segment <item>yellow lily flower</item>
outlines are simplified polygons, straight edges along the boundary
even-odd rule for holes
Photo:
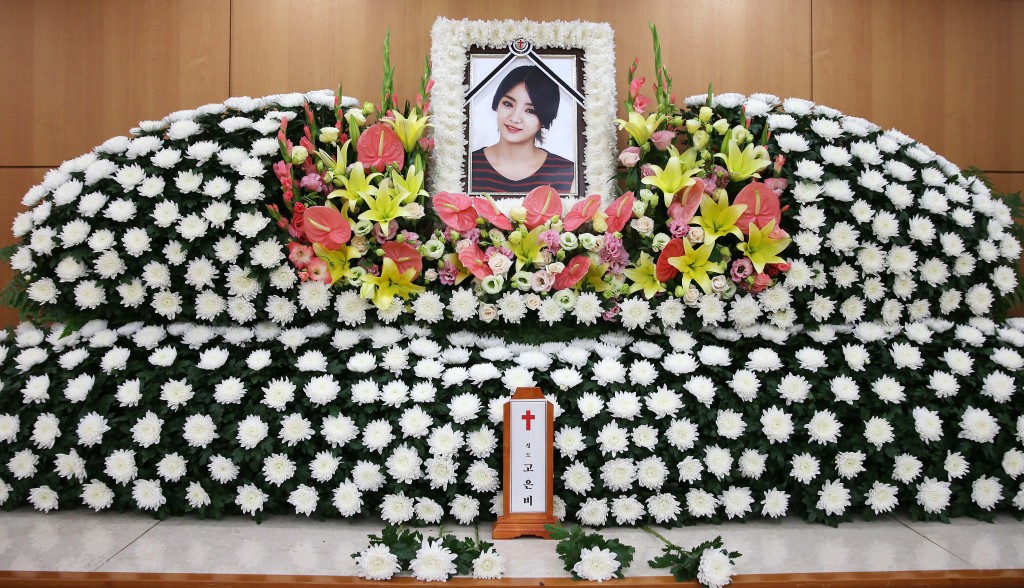
[[[591,261],[585,280],[595,292],[601,293],[609,289],[610,285],[603,280],[608,268],[608,264],[603,264],[599,263],[599,258],[595,255],[590,255]]]
[[[360,292],[361,297],[370,299],[381,310],[388,311],[396,295],[408,300],[411,294],[417,294],[424,291],[426,287],[412,283],[417,271],[413,267],[399,274],[397,265],[389,258],[385,256],[380,277],[367,274],[362,277],[363,285]]]
[[[775,238],[769,237],[775,228],[775,220],[773,219],[762,228],[757,228],[755,224],[750,222],[747,243],[739,243],[739,249],[744,252],[754,265],[755,270],[759,273],[763,272],[765,265],[771,263],[784,263],[784,259],[778,256],[791,242],[791,238]]]
[[[341,189],[333,191],[328,195],[328,199],[335,198],[344,198],[351,202],[358,202],[360,198],[375,194],[377,189],[370,182],[382,174],[374,172],[366,176],[362,165],[355,165],[349,173],[346,166],[336,170],[333,183]],[[339,156],[339,163],[344,163],[344,159]],[[345,147],[347,150],[348,142]]]
[[[745,204],[729,205],[728,195],[724,190],[720,190],[719,199],[715,200],[714,196],[704,196],[700,204],[700,215],[693,218],[691,222],[697,224],[705,230],[705,240],[711,242],[720,237],[731,234],[742,240],[744,235],[735,223],[747,208]]]
[[[735,140],[730,139],[724,152],[714,156],[723,160],[732,181],[741,181],[754,176],[760,177],[758,173],[772,164],[767,151],[763,146],[754,147],[753,143],[748,143],[745,148],[740,149]]]
[[[413,110],[408,118],[404,117],[400,112],[392,111],[395,120],[388,118],[384,120],[395,130],[406,152],[412,152],[417,146],[419,140],[422,136],[428,124],[429,116],[419,116],[417,111]]]
[[[664,195],[666,209],[670,204],[675,194],[684,189],[695,184],[696,180],[693,176],[698,172],[698,168],[689,161],[689,149],[682,157],[674,147],[669,147],[670,157],[664,169],[655,165],[650,165],[655,174],[641,179],[642,183],[659,188]]]
[[[350,277],[351,273],[350,261],[361,256],[357,248],[343,244],[339,250],[328,250],[318,243],[313,244],[314,254],[327,263],[331,277],[331,285],[337,283],[341,278]]]
[[[539,239],[539,234],[545,230],[544,225],[540,225],[518,239],[511,238],[507,241],[507,245],[517,257],[516,264],[517,271],[527,264],[539,264],[544,262],[544,256],[542,252],[543,247]]]
[[[465,266],[459,258],[457,253],[451,253],[445,255],[443,259],[457,269],[458,273],[455,280],[456,286],[472,274]]]
[[[646,118],[640,113],[634,111],[629,113],[628,117],[628,121],[620,119],[615,120],[620,130],[625,129],[630,135],[638,146],[642,146],[647,143],[651,136],[665,120],[666,116],[657,112],[653,113]]]
[[[682,290],[686,291],[692,282],[696,282],[705,293],[712,293],[712,286],[710,274],[722,274],[724,270],[723,264],[709,261],[710,256],[713,251],[714,246],[713,242],[706,242],[694,250],[688,240],[683,239],[684,249],[684,256],[672,257],[668,259],[669,264],[679,270],[682,276]]]
[[[377,222],[383,231],[387,232],[387,225],[393,220],[405,215],[404,205],[415,195],[409,194],[404,196],[391,187],[390,183],[387,179],[377,188],[375,196],[367,194],[360,195],[369,208],[361,213],[358,218]]]
[[[422,170],[417,170],[416,166],[413,165],[408,168],[408,173],[404,176],[396,170],[392,171],[391,178],[394,185],[400,196],[408,201],[413,200],[420,195],[427,196],[428,194],[423,188],[424,178],[424,174]]]
[[[665,285],[657,280],[656,275],[656,266],[653,260],[646,252],[642,252],[635,269],[625,269],[624,274],[633,281],[628,292],[632,293],[642,289],[646,298],[650,299],[658,293],[666,291]]]

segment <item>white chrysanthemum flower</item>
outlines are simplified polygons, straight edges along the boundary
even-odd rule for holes
[[[687,391],[706,407],[710,407],[716,395],[716,387],[713,380],[705,376],[692,376],[683,386]]]
[[[885,375],[876,380],[872,384],[872,390],[882,401],[888,404],[897,404],[903,402],[906,398],[904,391],[904,386],[890,376]]]
[[[881,417],[873,417],[865,422],[865,439],[879,450],[885,444],[895,440],[892,425],[885,419]]]
[[[469,496],[457,495],[450,505],[450,512],[455,519],[461,524],[467,525],[472,523],[479,515],[479,501]]]
[[[596,440],[599,445],[602,455],[617,455],[627,450],[629,446],[629,431],[621,427],[615,422],[607,423],[596,435]]]
[[[961,431],[958,436],[965,439],[979,443],[988,443],[992,442],[999,431],[1000,427],[997,421],[990,413],[987,409],[980,409],[968,406],[962,416],[960,423]]]
[[[506,565],[505,558],[496,552],[493,547],[481,553],[472,563],[473,567],[472,577],[475,579],[500,579],[506,572]]]
[[[892,476],[895,480],[906,484],[911,482],[919,476],[923,469],[923,463],[917,458],[908,454],[902,454],[895,457]]]
[[[370,546],[358,554],[355,558],[357,569],[357,575],[361,578],[372,580],[389,580],[397,573],[401,572],[402,567],[397,556],[392,553],[386,544],[379,544]]]
[[[704,490],[695,488],[692,488],[687,491],[686,497],[686,504],[687,510],[691,516],[698,518],[705,517],[710,518],[715,516],[717,508],[720,504],[719,500],[712,494]]]
[[[1001,463],[1003,469],[1010,478],[1015,480],[1024,473],[1024,452],[1016,448],[1012,448],[1005,452]]]
[[[811,441],[821,444],[837,443],[842,426],[832,411],[826,410],[817,411],[805,427],[808,432]]]
[[[933,514],[937,514],[946,509],[949,505],[952,494],[949,482],[941,482],[931,478],[925,477],[921,483],[917,485],[917,494],[916,499],[919,505],[921,505],[927,513]]]
[[[195,414],[186,417],[183,427],[183,437],[190,446],[203,448],[210,444],[215,438],[219,437],[214,421],[209,415],[199,414]]]
[[[838,516],[844,514],[846,510],[851,504],[851,495],[849,490],[838,480],[826,482],[818,493],[819,499],[815,506],[827,515],[832,516]]]
[[[662,386],[655,392],[649,395],[645,401],[647,408],[659,419],[669,416],[673,416],[682,406],[682,400],[679,394],[669,389],[668,387]]]
[[[226,484],[236,479],[239,473],[239,467],[230,459],[221,455],[217,455],[210,458],[208,465],[208,469],[212,479],[222,484]]]
[[[820,473],[819,460],[815,457],[807,453],[802,453],[794,456],[791,461],[791,470],[790,475],[796,480],[804,484],[808,484],[812,480]]]
[[[105,459],[104,466],[105,464],[104,473],[112,479],[118,484],[125,485],[136,478],[138,471],[135,460],[135,451],[129,450],[115,450]]]
[[[733,462],[734,461],[729,450],[715,445],[705,448],[705,454],[704,463],[708,472],[720,480],[726,477],[731,473]]]
[[[1003,487],[997,478],[982,476],[973,482],[971,498],[974,503],[984,510],[991,510],[1002,500],[1003,496],[1002,492]]]
[[[101,444],[103,435],[110,430],[107,419],[95,412],[90,412],[80,419],[76,429],[76,434],[78,438],[78,444],[85,447]]]
[[[1016,389],[1016,384],[1014,378],[1000,371],[994,371],[985,376],[982,386],[981,394],[991,398],[998,403],[1004,403],[1010,400]]]
[[[637,471],[636,466],[632,459],[622,458],[606,461],[601,467],[601,478],[607,488],[612,491],[621,492],[629,490],[636,479]]]

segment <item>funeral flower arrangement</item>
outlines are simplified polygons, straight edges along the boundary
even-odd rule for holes
[[[327,91],[230,100],[147,122],[52,171],[26,195],[13,229],[21,241],[8,252],[17,277],[6,292],[9,303],[52,324],[23,323],[0,342],[0,507],[139,509],[165,515],[291,512],[318,517],[373,515],[393,524],[471,523],[499,513],[500,408],[517,386],[539,385],[556,404],[556,513],[586,525],[682,524],[794,514],[830,523],[907,507],[915,518],[989,517],[995,508],[1024,511],[1024,423],[1019,400],[1024,324],[1001,316],[1018,294],[1016,202],[995,196],[987,185],[909,137],[802,99],[705,93],[677,103],[659,62],[652,100],[644,95],[645,79],[631,75],[621,157],[625,192],[610,203],[587,199],[564,209],[551,191],[538,190],[507,216],[485,198],[424,192],[430,133],[429,81],[416,105],[399,109],[390,89],[375,107]]]

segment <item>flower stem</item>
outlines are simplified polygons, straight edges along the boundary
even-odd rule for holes
[[[661,534],[648,526],[644,526],[640,528],[656,537],[669,546],[678,549],[682,549],[670,541],[665,537]]]
[[[444,523],[442,522],[439,527],[438,537],[443,539],[444,535]]]

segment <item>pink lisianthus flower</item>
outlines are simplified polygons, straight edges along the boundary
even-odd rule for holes
[[[418,246],[420,243],[419,236],[417,233],[406,230],[402,230],[400,233],[402,237],[406,240],[404,241],[414,246]]]
[[[315,281],[319,281],[325,283],[330,284],[332,280],[328,265],[324,260],[318,257],[313,257],[306,263],[306,271],[308,272],[309,278]]]
[[[552,229],[552,230],[543,231],[539,236],[539,240],[544,243],[548,250],[553,253],[557,253],[560,248],[560,236],[558,231]]]
[[[304,189],[313,192],[319,192],[324,189],[324,184],[321,176],[317,173],[312,173],[304,175],[300,182],[300,186]]]
[[[297,269],[304,269],[308,263],[313,257],[313,252],[312,247],[293,241],[288,244],[289,250],[289,260],[294,264]]]
[[[632,168],[639,162],[641,154],[640,153],[640,147],[632,146],[621,151],[618,157],[621,164],[627,168]]]
[[[499,247],[490,246],[485,250],[485,254],[489,259],[495,255],[499,254],[503,255],[511,260],[514,259],[514,253],[508,248],[503,246]]]
[[[689,231],[689,225],[685,222],[676,220],[672,220],[668,222],[669,233],[672,238],[682,238],[686,236]]]
[[[481,230],[478,228],[474,228],[469,230],[462,233],[462,238],[466,240],[475,245],[478,245],[481,237]]]
[[[374,276],[380,276],[381,269],[379,265],[374,264],[366,268],[367,274]]]
[[[382,244],[386,241],[393,240],[398,231],[398,224],[397,220],[391,220],[388,225],[388,230],[387,235],[381,230],[379,223],[374,223],[372,233],[377,242]]]
[[[744,257],[734,260],[731,265],[730,272],[733,282],[740,282],[744,280],[753,273],[753,264],[748,258]]]
[[[454,285],[459,274],[459,270],[452,264],[446,261],[443,267],[439,272],[439,282],[445,285]]]
[[[549,291],[555,282],[555,276],[546,270],[542,269],[534,272],[531,278],[531,289],[535,292],[545,292]]]
[[[655,132],[651,135],[650,140],[659,151],[664,151],[671,145],[676,135],[675,131],[664,130]]]
[[[769,178],[764,180],[764,184],[778,196],[781,196],[788,186],[788,180],[784,178]]]
[[[644,164],[641,168],[641,177],[648,177],[652,176],[656,173],[650,164]]]
[[[608,264],[608,272],[617,275],[623,272],[629,261],[629,256],[620,239],[611,234],[607,234],[605,240],[604,246],[600,251],[599,255],[602,262]]]
[[[618,320],[618,316],[620,309],[618,305],[615,305],[602,313],[602,318],[607,321],[613,322]]]

